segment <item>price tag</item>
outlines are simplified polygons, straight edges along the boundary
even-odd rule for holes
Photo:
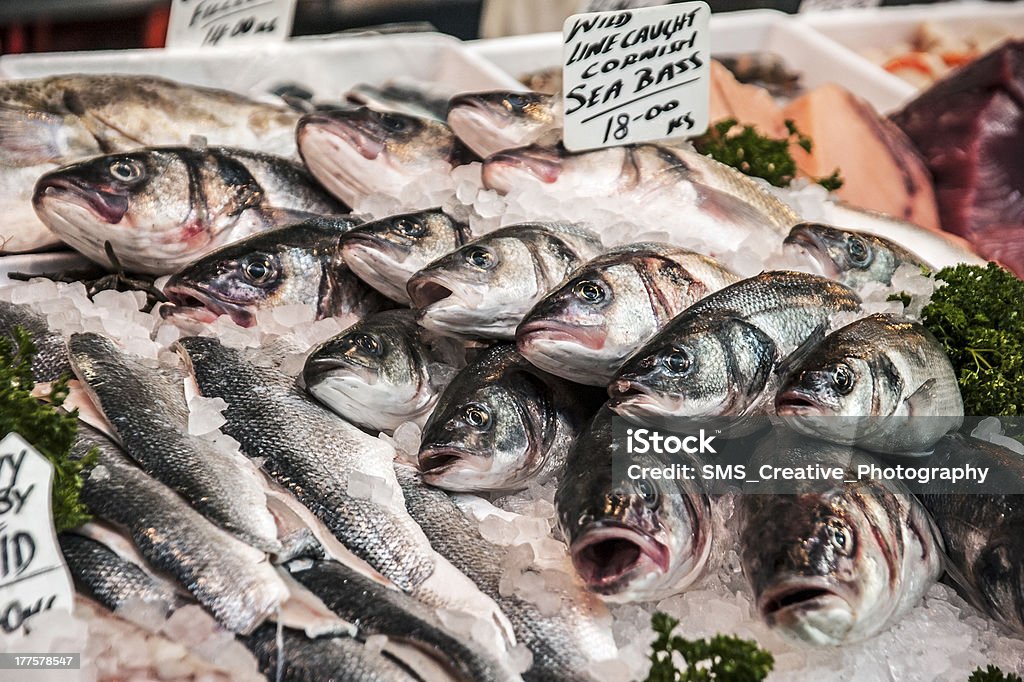
[[[681,138],[699,135],[707,129],[710,91],[710,49],[709,30],[710,8],[706,2],[688,2],[644,9],[574,15],[568,18],[563,26],[564,60],[563,74],[565,106],[564,145],[574,151],[670,138]]]
[[[209,47],[261,42],[280,42],[287,39],[291,32],[296,0],[173,0],[166,39],[166,47]]]
[[[53,470],[52,464],[17,434],[10,434],[0,442],[0,636],[9,635],[22,629],[37,614],[51,610],[72,611],[74,591],[72,583],[57,542],[52,516],[51,497]]]

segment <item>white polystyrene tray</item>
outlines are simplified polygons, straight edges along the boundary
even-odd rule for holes
[[[294,83],[312,90],[318,98],[336,99],[349,88],[360,83],[379,83],[397,77],[433,82],[459,92],[516,86],[515,80],[493,65],[464,49],[463,43],[449,36],[429,33],[349,36],[297,39],[282,43],[226,48],[189,48],[13,55],[0,57],[0,78],[30,78],[65,73],[122,73],[160,76],[196,85],[225,88],[236,92],[256,94],[265,93],[283,83]]]
[[[806,86],[813,87],[829,82],[837,82],[870,102],[881,112],[889,111],[906,98],[905,88],[884,72],[879,76],[878,69],[870,63],[788,15],[774,10],[752,10],[711,15],[711,49],[713,56],[758,51],[767,51],[777,54],[792,68],[800,72]],[[561,33],[545,33],[535,35],[476,41],[469,44],[469,50],[490,61],[514,77],[533,71],[560,65],[562,57]]]
[[[851,58],[861,59],[875,71],[877,79],[888,83],[889,88],[902,91],[902,101],[912,99],[918,91],[915,86],[889,73],[860,54],[864,49],[880,49],[909,42],[920,25],[926,22],[956,31],[970,32],[975,26],[994,25],[1024,37],[1024,3],[963,2],[934,5],[855,9],[805,13],[797,16],[800,22],[852,51]]]

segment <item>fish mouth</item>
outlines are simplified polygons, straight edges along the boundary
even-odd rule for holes
[[[837,265],[828,255],[829,251],[828,244],[817,234],[808,228],[798,225],[793,228],[783,242],[784,245],[798,248],[816,263],[821,270],[821,275],[832,279],[840,274]]]
[[[616,524],[603,524],[586,529],[571,545],[570,551],[573,564],[588,590],[600,594],[611,595],[623,591],[632,577],[644,572],[667,573],[670,565],[670,552],[666,546],[649,535],[628,526]]]
[[[453,296],[455,291],[431,275],[417,275],[410,279],[407,285],[407,291],[414,308],[423,309],[429,307]]]
[[[199,287],[168,283],[163,291],[170,305],[161,306],[161,317],[166,320],[176,316],[183,316],[200,322],[211,323],[222,315],[228,315],[239,326],[247,328],[252,326],[256,323],[255,315],[243,307],[217,299],[213,294]]]
[[[605,346],[606,335],[600,332],[601,327],[588,325],[571,325],[551,320],[536,320],[522,323],[516,332],[520,342],[547,341],[562,341],[580,345],[591,350],[600,350]]]
[[[798,389],[791,389],[781,392],[776,398],[775,403],[776,415],[781,416],[819,416],[825,412],[824,408],[814,395]]]
[[[510,169],[520,169],[526,171],[529,175],[546,184],[553,184],[560,176],[562,169],[562,162],[558,154],[553,151],[543,148],[526,148],[507,152],[499,152],[491,156],[484,162],[482,175],[484,183],[489,189],[501,189],[503,184],[498,176],[502,171]]]
[[[57,177],[43,178],[39,180],[34,190],[32,201],[37,213],[47,200],[64,201],[86,208],[103,221],[110,224],[120,223],[126,215],[128,208],[128,198],[124,195],[105,191],[84,185],[67,178]]]
[[[477,94],[465,94],[453,97],[450,101],[447,114],[448,118],[454,113],[467,116],[475,120],[501,128],[507,126],[511,117],[502,109],[491,107]]]
[[[823,580],[807,579],[787,582],[766,592],[758,601],[757,608],[762,619],[771,627],[779,627],[789,631],[798,638],[817,644],[834,645],[842,643],[852,626],[854,610],[849,599]]]
[[[358,152],[364,158],[371,161],[377,159],[385,147],[385,141],[379,136],[375,134],[376,130],[358,119],[352,114],[336,112],[332,115],[316,114],[310,114],[303,117],[298,124],[297,135],[301,138],[306,132],[307,128],[314,128],[325,134],[331,135],[342,140]]]
[[[427,481],[436,480],[448,473],[459,463],[465,463],[471,454],[467,451],[451,446],[431,447],[421,448],[417,458],[418,466],[423,477]]]

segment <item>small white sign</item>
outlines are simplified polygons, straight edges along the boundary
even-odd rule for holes
[[[282,42],[290,36],[294,15],[296,0],[173,0],[166,39],[166,47],[217,47],[258,42]]]
[[[20,631],[36,614],[51,610],[72,611],[74,588],[57,541],[52,518],[51,497],[53,470],[51,463],[18,435],[11,433],[0,442],[0,637]]]
[[[710,43],[708,26],[711,12],[707,2],[686,2],[678,4],[642,9],[574,15],[568,18],[563,27],[564,61],[563,73],[565,106],[564,141],[566,148],[574,151],[655,140],[696,136],[707,130],[710,90]]]

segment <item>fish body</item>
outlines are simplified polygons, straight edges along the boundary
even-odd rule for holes
[[[298,147],[303,160],[315,178],[330,192],[350,206],[357,206],[364,199],[377,193],[400,196],[402,190],[417,177],[434,174],[444,177],[456,166],[468,160],[466,149],[443,122],[391,112],[378,112],[365,107],[354,110],[340,110],[307,114],[299,123],[297,130]]]
[[[406,284],[412,275],[433,261],[456,250],[471,239],[468,226],[455,220],[438,208],[413,213],[393,216],[361,225],[349,231],[342,242],[342,257],[347,266],[362,280],[392,300],[408,305],[410,301]]]
[[[704,298],[680,314],[626,361],[609,386],[610,406],[616,413],[641,422],[674,417],[735,417],[734,435],[740,435],[748,425],[761,422],[760,415],[771,414],[781,362],[808,338],[828,325],[830,314],[859,309],[860,299],[851,289],[829,279],[802,273],[781,271],[764,273],[729,286]]]
[[[858,289],[870,283],[891,285],[893,275],[901,265],[910,264],[929,271],[930,266],[905,248],[886,238],[816,223],[802,223],[793,227],[784,241],[785,245],[803,252],[816,263],[824,275],[854,289]]]
[[[943,537],[951,574],[967,592],[972,601],[988,615],[1018,633],[1024,633],[1024,544],[1020,530],[1024,525],[1024,494],[996,494],[952,489],[919,494],[919,498],[931,516]],[[967,463],[979,467],[988,467],[994,472],[989,476],[1002,478],[1011,486],[1007,490],[1024,491],[1024,464],[1018,453],[988,442],[960,435],[951,435],[941,440],[929,462],[930,466],[953,466]]]
[[[531,307],[575,269],[604,250],[600,239],[588,230],[562,223],[526,223],[506,227],[487,234],[434,261],[414,275],[408,282],[408,292],[414,307],[420,312],[420,324],[440,334],[512,340],[518,324]]]
[[[374,651],[363,642],[353,637],[330,637],[311,639],[296,630],[285,629],[279,634],[277,627],[266,625],[240,640],[257,658],[261,673],[269,680],[284,682],[320,682],[324,680],[344,680],[348,682],[413,682],[418,679],[415,674],[400,662],[383,652]],[[279,635],[283,647],[277,648]]]
[[[314,319],[351,314],[361,316],[379,309],[386,301],[352,274],[342,259],[340,243],[344,232],[358,222],[352,218],[322,218],[269,231],[220,248],[176,272],[165,284],[164,292],[171,304],[162,308],[161,313],[165,318],[179,316],[210,322],[220,315],[229,315],[239,326],[248,327],[255,324],[258,312],[276,307],[300,305],[309,308]]]
[[[613,466],[613,458],[629,458],[629,463],[647,467],[665,467],[671,463],[652,453],[626,454],[622,449],[626,439],[617,436],[614,427],[615,414],[605,407],[598,413],[570,451],[565,473],[560,481],[555,499],[559,525],[568,544],[574,567],[587,589],[614,602],[645,601],[660,599],[681,592],[702,574],[707,564],[712,544],[711,504],[707,494],[696,482],[625,476],[625,466]]]
[[[217,248],[249,236],[314,215],[344,213],[345,207],[326,194],[300,165],[287,159],[256,152],[219,147],[163,147],[143,149],[90,158],[45,173],[36,184],[32,201],[39,218],[64,241],[94,261],[108,266],[104,243],[109,241],[122,266],[129,271],[165,275]]]
[[[373,432],[391,432],[405,422],[423,423],[434,409],[446,382],[444,375],[456,372],[453,363],[461,350],[449,339],[434,338],[416,323],[415,315],[409,310],[392,310],[374,314],[349,327],[341,334],[321,344],[307,358],[303,374],[306,390],[318,400],[347,421]]]
[[[0,231],[0,253],[26,252],[53,246],[61,241],[38,218],[32,208],[33,188],[38,177],[56,167],[101,154],[127,151],[147,146],[188,144],[193,136],[203,136],[210,145],[234,146],[293,158],[296,154],[294,131],[298,115],[280,107],[264,104],[227,91],[198,87],[149,76],[78,74],[26,80],[8,80],[0,85],[0,185],[5,226]]]
[[[753,592],[757,610],[768,625],[790,637],[816,645],[835,646],[864,640],[895,624],[920,601],[942,572],[942,545],[924,508],[900,482],[856,478],[856,466],[877,461],[860,450],[791,435],[772,433],[759,445],[750,464],[756,468],[763,465],[800,467],[812,464],[843,469],[843,480],[813,481],[778,494],[762,494],[755,488],[738,497],[742,567]]]
[[[486,158],[498,152],[538,144],[555,144],[561,140],[561,102],[556,96],[535,92],[494,91],[462,94],[451,99],[447,113],[447,122],[458,138],[482,158]]]
[[[963,403],[954,371],[940,343],[920,324],[896,315],[875,314],[849,324],[829,335],[794,362],[775,399],[776,412],[792,428],[805,435],[885,453],[911,455],[926,452],[944,435],[960,427],[963,417]]]
[[[7,338],[16,349],[14,332],[16,328],[22,328],[29,336],[36,349],[36,353],[32,359],[32,379],[37,382],[53,382],[62,377],[72,378],[73,374],[68,359],[67,348],[63,337],[58,333],[51,331],[44,316],[36,313],[26,306],[0,301],[0,337]]]
[[[518,642],[526,646],[533,654],[532,668],[523,673],[523,679],[529,682],[552,680],[582,681],[591,679],[585,669],[590,662],[615,658],[617,650],[610,629],[607,610],[597,599],[574,586],[563,595],[560,609],[554,614],[544,611],[535,604],[501,587],[507,549],[493,544],[481,536],[478,522],[467,515],[446,492],[424,484],[417,472],[409,467],[395,466],[411,515],[428,536],[433,547],[497,602],[511,622]]]
[[[449,490],[462,491],[509,490],[525,487],[532,481],[541,482],[563,471],[566,453],[592,413],[578,386],[537,369],[523,358],[511,344],[499,344],[480,354],[454,377],[439,399],[437,407],[424,427],[418,458],[419,467],[427,483]]]
[[[545,371],[581,383],[606,386],[625,360],[673,318],[701,298],[737,281],[737,277],[715,260],[682,248],[656,243],[637,243],[613,249],[581,266],[558,288],[551,292],[524,317],[517,330],[516,337],[519,350],[531,362]]]

